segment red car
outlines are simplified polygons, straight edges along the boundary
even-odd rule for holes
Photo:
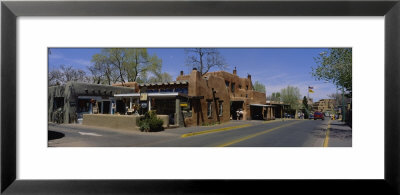
[[[318,111],[314,113],[314,120],[320,119],[324,120],[324,114],[322,112],[318,112]]]

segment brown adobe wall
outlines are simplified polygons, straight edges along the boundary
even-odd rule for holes
[[[231,97],[246,97],[246,93],[247,94],[252,90],[252,86],[251,79],[247,78],[240,78],[238,75],[229,73],[224,71],[218,71],[214,72],[210,72],[205,75],[212,75],[220,77],[224,79],[224,84],[225,86],[225,81],[228,81],[230,84],[229,88],[228,86],[227,88],[229,92]],[[232,83],[235,83],[234,92],[235,93],[232,93],[231,86]]]
[[[223,78],[211,75],[209,75],[206,79],[200,76],[200,74],[197,70],[193,70],[190,75],[189,79],[189,83],[188,96],[204,96],[204,98],[198,101],[192,101],[192,117],[185,119],[185,124],[189,126],[207,124],[214,123],[218,122],[218,117],[220,122],[228,122],[230,118],[230,100],[229,95],[224,82]],[[212,102],[212,116],[209,118],[207,115],[207,108],[208,102]],[[217,110],[219,110],[220,101],[222,101],[223,107],[223,112],[222,116],[218,116]],[[212,91],[213,87],[216,92],[214,96],[220,99],[214,100]]]
[[[181,75],[176,78],[176,82],[177,81],[189,80],[190,78],[190,74],[188,75]]]
[[[198,71],[194,70],[190,75],[181,75],[177,77],[177,80],[189,80],[189,96],[204,96],[204,99],[200,101],[201,103],[201,108],[198,112],[203,114],[197,114],[197,110],[192,109],[193,117],[184,119],[187,125],[196,125],[198,120],[200,125],[203,123],[217,122],[215,105],[213,108],[213,119],[207,119],[207,99],[212,99],[211,89],[213,88],[217,91],[216,96],[224,100],[223,111],[223,116],[220,122],[229,121],[230,117],[230,101],[243,101],[243,120],[251,119],[250,104],[266,104],[266,94],[264,93],[253,91],[252,83],[250,74],[247,78],[241,78],[237,75],[222,71],[211,72],[207,73],[201,77]],[[234,92],[233,94],[231,86],[235,82]],[[226,86],[226,81],[229,81],[229,87]],[[208,80],[204,79],[206,76]]]
[[[125,83],[118,83],[112,84],[112,86],[116,86],[125,87],[132,88],[136,91],[134,92],[137,93],[139,92],[139,86],[137,82],[127,82]]]
[[[266,104],[266,94],[264,93],[253,91],[251,77],[249,74],[248,78],[241,78],[234,72],[234,74],[229,73],[224,71],[219,71],[215,72],[211,72],[206,74],[207,75],[214,75],[223,78],[225,87],[228,91],[230,97],[230,101],[243,101],[243,120],[246,120],[251,119],[250,106],[250,104]],[[232,83],[235,83],[234,91],[232,94]],[[226,81],[230,82],[229,83],[229,87],[226,87],[225,82]]]
[[[256,104],[265,104],[266,102],[266,94],[261,92],[256,91],[252,91],[251,95],[252,97],[250,98],[252,98],[250,102]]]

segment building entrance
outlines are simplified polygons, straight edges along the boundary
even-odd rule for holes
[[[231,108],[230,115],[231,113],[232,120],[239,120],[243,119],[243,107],[244,101],[231,101]]]
[[[263,107],[261,106],[250,106],[250,112],[252,121],[253,120],[263,120],[264,116],[263,118]]]

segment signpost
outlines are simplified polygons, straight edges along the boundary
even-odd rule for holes
[[[140,101],[146,101],[147,103],[148,98],[148,94],[146,93],[140,93]]]
[[[140,113],[143,114],[144,114],[144,109],[145,111],[148,106],[148,93],[146,93],[147,90],[148,89],[144,88],[140,91],[144,90],[142,91],[146,91],[142,93],[141,91],[140,94],[140,99],[139,97],[140,105]]]

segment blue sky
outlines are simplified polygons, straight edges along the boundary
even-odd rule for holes
[[[225,59],[228,65],[227,72],[231,72],[236,66],[239,77],[247,77],[247,74],[251,74],[253,82],[258,81],[266,85],[267,95],[269,95],[273,92],[277,92],[289,85],[298,87],[302,96],[307,96],[307,86],[313,86],[315,93],[310,93],[310,97],[316,101],[324,98],[328,98],[327,94],[336,93],[336,87],[332,84],[321,81],[316,81],[311,74],[311,68],[316,66],[314,59],[320,53],[326,49],[322,48],[219,48],[220,53]],[[91,59],[93,55],[100,52],[101,48],[51,48],[51,53],[49,56],[49,70],[59,68],[61,64],[71,66],[89,72],[87,67],[91,65]],[[151,54],[155,54],[162,59],[162,70],[172,75],[174,79],[179,75],[181,69],[187,74],[191,69],[185,65],[186,55],[183,48],[151,48],[147,50]]]

